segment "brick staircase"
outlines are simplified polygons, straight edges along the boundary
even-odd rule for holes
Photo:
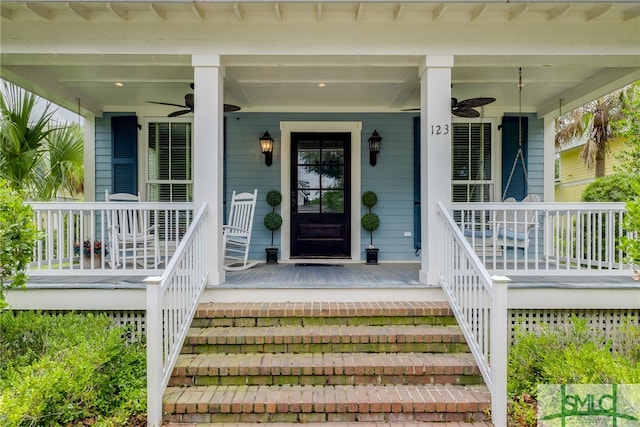
[[[490,426],[486,415],[490,406],[490,395],[447,303],[433,302],[398,302],[364,303],[273,303],[201,304],[163,399],[164,420],[174,425],[215,424],[239,425],[255,423],[276,423],[280,425],[299,423],[377,425],[423,425],[446,422],[456,425]]]

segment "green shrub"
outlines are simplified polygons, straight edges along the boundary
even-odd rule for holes
[[[582,202],[626,202],[633,199],[638,196],[637,190],[633,187],[640,184],[640,176],[628,173],[618,173],[598,178],[597,178],[585,188],[582,194]]]
[[[24,286],[27,278],[25,272],[33,254],[33,247],[40,235],[33,219],[33,212],[31,206],[23,204],[23,195],[19,192],[11,189],[5,180],[0,179],[0,310],[6,306],[4,295],[4,289]]]
[[[624,323],[613,335],[611,342],[606,341],[603,332],[590,327],[584,319],[573,318],[569,325],[541,327],[537,332],[516,331],[515,344],[510,348],[508,366],[508,393],[510,401],[509,414],[512,425],[525,426],[536,426],[536,401],[538,384],[585,384],[636,383],[640,382],[640,326]]]
[[[110,319],[105,316],[70,314],[54,317],[31,312],[17,313],[7,311],[0,313],[0,425],[9,427],[34,426],[76,425],[84,420],[107,426],[128,426],[130,418],[146,411],[146,366],[144,346],[140,344],[126,344],[123,338],[124,328],[114,328]]]
[[[640,184],[636,184],[634,188],[636,195],[634,198],[627,201],[626,206],[627,213],[623,221],[623,227],[626,232],[629,233],[620,237],[620,248],[626,253],[626,257],[625,261],[637,267],[640,266]]]

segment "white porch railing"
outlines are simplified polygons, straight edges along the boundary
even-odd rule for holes
[[[551,274],[555,275],[616,274],[628,274],[629,265],[624,262],[625,253],[618,248],[619,238],[623,234],[622,221],[627,211],[623,203],[453,203],[453,218],[486,268],[494,274],[530,275]]]
[[[207,283],[207,272],[205,260],[205,243],[210,237],[207,233],[204,220],[208,208],[207,204],[203,204],[199,210],[163,274],[159,277],[150,277],[145,280],[147,287],[147,394],[147,426],[157,427],[162,424],[162,397],[167,385],[196,310],[199,298]]]
[[[440,284],[449,302],[474,357],[481,371],[484,380],[491,393],[491,413],[493,425],[500,426],[507,426],[507,324],[507,292],[506,279],[491,278],[449,212],[442,203],[438,203],[438,211],[442,220],[441,228],[442,242]]]
[[[48,203],[32,202],[37,227],[44,234],[44,239],[37,242],[28,274],[32,276],[45,275],[112,275],[117,271],[117,275],[145,275],[156,274],[165,267],[192,221],[194,207],[193,203],[105,202],[81,203],[76,202]],[[131,232],[118,242],[114,233],[119,226],[114,222],[123,217],[117,213],[124,211],[135,213],[130,217],[140,221],[138,234]],[[150,238],[154,239],[154,245],[137,245]],[[145,230],[153,228],[153,236],[145,235]],[[159,260],[160,263],[146,262],[150,260]]]

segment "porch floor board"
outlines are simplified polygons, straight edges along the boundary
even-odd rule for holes
[[[384,288],[423,288],[429,286],[419,282],[420,263],[382,263],[378,265],[367,265],[363,263],[348,263],[336,265],[308,266],[297,266],[293,263],[280,263],[275,265],[259,264],[252,268],[242,271],[226,272],[226,282],[214,288],[225,289],[279,289]],[[597,288],[601,287],[640,288],[640,281],[634,281],[631,275],[604,275],[598,274],[574,276],[549,274],[529,275],[511,275],[509,287],[520,288]],[[31,276],[27,285],[28,289],[143,289],[145,276],[133,275],[66,275],[64,276]]]

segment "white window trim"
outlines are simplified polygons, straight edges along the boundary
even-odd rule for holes
[[[498,118],[492,117],[489,118],[485,117],[483,118],[452,118],[452,123],[477,123],[490,124],[491,134],[491,148],[492,152],[491,161],[491,165],[492,179],[486,181],[491,181],[493,190],[491,201],[501,201],[502,197],[501,186],[502,188],[502,170],[501,166],[502,162],[502,146],[498,136],[496,123]],[[451,178],[451,186],[456,181]]]
[[[155,117],[149,116],[147,117],[143,117],[138,142],[138,182],[142,200],[147,200],[147,190],[149,182],[148,177],[148,158],[149,136],[148,127],[150,122],[183,123],[191,123],[193,130],[193,119],[189,117],[169,117],[163,116]],[[191,155],[193,156],[195,141],[192,134],[192,146]],[[193,168],[193,159],[192,157],[191,162]]]
[[[360,216],[361,168],[362,122],[357,121],[351,122],[302,122],[284,121],[280,123],[281,135],[281,186],[283,198],[282,203],[282,210],[283,224],[280,230],[281,254],[281,260],[286,261],[290,260],[291,199],[290,194],[291,178],[290,174],[291,164],[290,160],[291,152],[291,132],[349,132],[351,136],[351,217],[351,260],[358,262],[361,258],[361,241]]]

